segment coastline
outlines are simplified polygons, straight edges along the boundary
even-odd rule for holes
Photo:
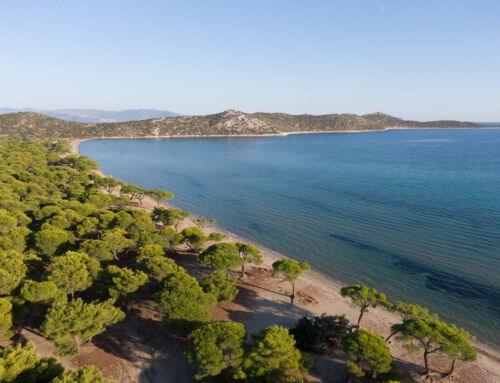
[[[350,321],[354,322],[358,312],[347,299],[341,297],[340,292],[342,282],[315,270],[311,270],[299,278],[297,285],[297,289],[300,293],[297,298],[296,310],[287,311],[287,316],[277,316],[265,315],[266,311],[252,313],[252,307],[246,307],[251,314],[241,320],[250,332],[259,330],[267,325],[277,322],[288,327],[292,327],[299,316],[306,315],[319,315],[324,312],[335,315],[345,314]],[[285,307],[288,302],[287,291],[289,286],[274,279],[259,277],[259,273],[269,274],[272,262],[287,256],[258,245],[262,252],[264,263],[259,267],[249,267],[253,275],[250,282],[258,282],[259,287],[256,291],[258,298],[272,301]],[[476,362],[469,364],[460,363],[457,369],[459,374],[474,376],[476,380],[463,380],[463,382],[485,382],[500,381],[500,350],[476,341],[474,345],[478,351],[478,358]],[[371,309],[365,318],[364,327],[385,336],[389,334],[390,325],[401,321],[399,315],[380,308]],[[420,354],[410,353],[399,344],[394,341],[390,347],[395,359],[402,359],[418,365],[422,364]],[[229,236],[224,241],[236,241],[251,242],[233,233],[220,229],[215,225],[210,224],[202,228],[205,232],[219,231]],[[68,140],[73,154],[79,155],[79,146],[81,142],[94,139],[123,139],[123,137],[97,137],[88,139]],[[125,137],[130,139],[147,138],[179,138],[212,137],[216,136],[169,136],[167,137]],[[196,216],[191,216],[183,222],[179,229],[189,226],[196,225]],[[157,205],[148,196],[143,202],[143,208],[147,210]],[[221,313],[217,311],[214,315],[214,319],[229,320]],[[351,133],[349,132],[308,132],[296,134],[335,133]],[[439,365],[442,370],[439,358],[433,358],[431,364]],[[267,314],[278,308],[270,304],[267,308]],[[228,304],[220,304],[222,312]],[[283,136],[297,133],[287,133],[273,136]],[[254,136],[231,136],[220,137],[256,137]],[[108,176],[101,171],[97,172],[102,176]],[[355,133],[363,133],[372,131],[355,131]],[[173,205],[163,203],[164,206],[173,207]],[[272,317],[275,322],[269,322]]]
[[[92,140],[117,139],[165,139],[188,138],[248,138],[271,137],[285,137],[291,135],[327,134],[341,134],[382,132],[396,130],[463,130],[478,129],[482,130],[489,129],[500,129],[500,126],[482,126],[480,127],[467,127],[445,128],[434,128],[430,127],[420,128],[394,127],[372,130],[356,130],[334,131],[307,131],[309,132],[299,131],[287,132],[272,134],[250,134],[228,135],[174,135],[176,136],[169,135],[165,136],[161,135],[139,136],[129,136],[125,137],[115,136],[100,136],[76,139],[72,138],[60,138],[66,140],[70,143],[71,149],[73,154],[79,155],[79,145],[83,142]]]

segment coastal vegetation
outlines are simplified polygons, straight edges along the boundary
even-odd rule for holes
[[[244,262],[243,258],[239,255],[238,248],[235,243],[222,243],[218,244],[214,244],[200,254],[199,261],[202,266],[211,268],[215,270],[224,271],[229,277],[229,271],[241,266]]]
[[[185,351],[185,354],[189,362],[195,365],[197,369],[196,379],[200,379],[210,376],[216,376],[224,372],[231,375],[236,378],[242,375],[240,371],[244,353],[243,347],[247,334],[245,328],[242,323],[226,322],[213,322],[201,326],[192,332],[188,339]]]
[[[200,284],[205,292],[215,296],[218,302],[228,302],[233,301],[236,297],[239,291],[236,286],[237,278],[229,277],[227,275],[224,271],[216,270],[209,276],[201,281]]]
[[[477,354],[475,350],[468,342],[473,338],[467,331],[458,328],[454,325],[449,325],[436,319],[417,319],[413,318],[404,320],[402,323],[393,325],[392,330],[400,335],[400,339],[406,343],[406,347],[414,351],[423,350],[423,356],[426,374],[430,374],[429,355],[439,352],[442,356],[452,360],[449,375],[453,374],[456,360],[471,361],[475,360]]]
[[[202,379],[208,376],[216,376],[223,374],[233,380],[272,382],[305,382],[303,372],[307,371],[311,361],[295,347],[295,341],[287,329],[279,326],[272,326],[264,329],[258,333],[252,334],[253,344],[244,343],[247,337],[246,328],[241,323],[227,322],[212,322],[201,326],[192,332],[189,337],[185,352],[188,361],[197,367],[196,379]]]
[[[240,257],[244,260],[241,265],[241,278],[245,278],[245,264],[253,264],[257,265],[262,264],[263,260],[262,255],[259,249],[251,244],[243,243],[240,242],[236,244],[238,249]]]
[[[55,357],[40,357],[31,343],[23,344],[22,332],[28,328],[52,342],[58,358],[80,354],[81,348],[131,316],[133,303],[147,295],[153,296],[166,326],[185,349],[186,360],[196,368],[195,379],[202,380],[212,377],[247,382],[306,382],[313,362],[310,356],[335,350],[344,351],[346,374],[361,381],[404,381],[394,364],[389,343],[391,336],[410,350],[422,352],[426,375],[433,373],[429,355],[438,355],[450,361],[449,375],[453,374],[456,361],[469,362],[476,359],[476,351],[471,344],[473,338],[467,331],[441,321],[424,307],[402,302],[391,304],[383,294],[366,286],[350,285],[341,291],[360,311],[356,326],[351,326],[344,315],[303,317],[292,330],[276,325],[260,328],[248,338],[245,326],[235,321],[211,321],[214,309],[219,303],[236,300],[245,280],[245,265],[260,265],[264,260],[256,246],[240,242],[231,242],[220,233],[203,231],[204,221],[190,227],[182,222],[190,216],[188,212],[160,206],[162,201],[173,197],[171,193],[112,181],[96,172],[99,165],[88,158],[68,155],[69,145],[63,141],[38,143],[2,137],[0,141],[0,325],[0,382],[106,382],[101,371],[92,366],[65,371]],[[401,321],[391,326],[392,335],[386,340],[379,334],[360,328],[361,322],[369,307],[378,306],[400,313]],[[278,275],[293,286],[290,301],[294,304],[296,281],[310,265],[290,259],[279,259],[272,264],[272,275]],[[197,258],[201,274],[192,273],[178,262],[177,258],[190,255]],[[156,206],[147,211],[144,205],[148,199]]]
[[[368,375],[373,379],[376,379],[377,374],[390,372],[392,359],[389,349],[384,340],[380,335],[366,330],[357,330],[342,338],[342,348],[347,355],[352,359],[345,363],[349,374],[359,377],[365,376],[367,372],[364,370],[368,370]]]
[[[342,288],[341,293],[342,296],[351,298],[353,304],[360,308],[360,312],[356,326],[359,330],[363,316],[367,312],[369,307],[376,308],[379,304],[385,307],[389,307],[389,303],[386,298],[384,294],[380,293],[375,289],[360,285],[356,284]]]
[[[63,383],[82,383],[86,382],[99,383],[113,383],[113,381],[103,379],[102,372],[97,369],[93,366],[85,366],[77,370],[69,370],[65,371],[61,364],[60,365],[54,357],[41,357],[34,352],[34,348],[32,344],[28,343],[25,347],[18,344],[14,346],[0,347],[0,381],[5,383],[18,382]]]
[[[302,317],[291,331],[291,333],[297,341],[297,347],[302,350],[307,351],[311,351],[320,354],[326,353],[332,346],[338,346],[342,338],[348,334],[349,330],[349,322],[344,315],[336,316],[321,314],[323,315],[310,318],[306,317]]]
[[[283,259],[274,262],[272,266],[273,270],[273,275],[277,274],[282,275],[284,280],[289,282],[292,286],[292,291],[290,295],[291,304],[294,305],[295,291],[295,282],[302,272],[310,269],[310,265],[305,262],[299,262],[295,260],[289,259]]]
[[[448,121],[436,121],[422,122],[405,120],[381,113],[376,113],[364,115],[346,114],[311,115],[293,115],[281,113],[257,113],[249,114],[234,110],[229,110],[218,114],[202,116],[177,116],[124,122],[104,123],[86,123],[67,121],[32,112],[11,113],[0,115],[0,136],[7,136],[25,139],[120,137],[197,136],[230,135],[276,135],[297,132],[309,133],[320,132],[368,131],[396,128],[480,128],[480,124],[470,122]]]

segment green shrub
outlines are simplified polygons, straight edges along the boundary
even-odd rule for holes
[[[367,372],[372,379],[376,378],[377,374],[382,373],[389,372],[391,368],[392,358],[389,349],[382,336],[372,332],[364,330],[357,330],[343,337],[341,341],[343,351],[352,359],[346,363],[349,374],[357,376],[365,376]]]
[[[222,271],[214,271],[210,276],[202,280],[200,284],[204,291],[216,297],[218,302],[228,302],[233,301],[238,293],[238,290],[235,285],[237,278],[227,277],[226,273]]]
[[[296,338],[298,348],[305,351],[310,351],[318,353],[323,353],[327,352],[329,347],[339,344],[340,340],[348,333],[349,327],[349,322],[344,315],[340,316],[334,316],[324,314],[311,318],[304,317],[299,320],[295,328],[289,331]]]
[[[280,326],[275,325],[267,328],[256,334],[251,335],[254,342],[248,349],[244,357],[242,368],[245,375],[250,381],[262,381],[271,383],[283,381],[290,382],[307,382],[304,374],[312,365],[311,360],[303,355],[295,346],[295,340],[288,330]]]
[[[188,361],[196,366],[197,370],[196,379],[202,379],[209,376],[216,376],[225,370],[230,370],[235,378],[241,375],[239,371],[243,358],[243,344],[246,338],[246,330],[242,323],[228,322],[212,322],[203,325],[193,331],[189,337],[185,350],[185,354]]]

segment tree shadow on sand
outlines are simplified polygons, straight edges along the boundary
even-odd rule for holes
[[[239,282],[239,286],[246,286],[253,287],[253,288],[265,291],[281,296],[289,297],[289,294],[284,293],[277,291],[269,289],[265,287],[254,284],[244,280],[240,280]],[[243,287],[239,287],[240,289]]]
[[[198,279],[203,276],[209,274],[210,270],[204,268],[200,265],[198,260],[199,256],[198,252],[191,250],[181,250],[178,249],[174,250],[168,250],[166,253],[167,256],[172,259],[180,266],[184,267],[188,272],[192,276]]]
[[[314,365],[309,372],[310,376],[315,378],[324,383],[344,383],[347,378],[345,363],[348,359],[345,353],[343,353],[339,348],[333,348],[326,354],[319,355],[321,354],[305,353],[314,360]]]
[[[110,328],[106,332],[95,337],[93,341],[95,346],[118,357],[126,360],[141,370],[138,380],[139,383],[190,382],[195,370],[187,362],[183,356],[184,340],[167,329],[157,317],[162,315],[139,302],[133,309],[125,321]]]
[[[419,365],[393,356],[393,361],[392,366],[399,371],[405,374],[405,376],[409,379],[417,377],[417,378],[425,375],[425,368]]]
[[[243,323],[249,333],[257,332],[266,327],[276,324],[286,327],[293,327],[299,318],[306,315],[311,315],[310,311],[295,305],[291,305],[288,301],[284,300],[267,299],[259,295],[252,289],[243,285],[238,285],[239,291],[237,298],[232,303],[220,304],[217,308],[218,311],[224,313],[220,316],[225,317],[229,320]],[[276,294],[285,295],[280,293]]]

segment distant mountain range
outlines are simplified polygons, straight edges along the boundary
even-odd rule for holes
[[[444,120],[440,121],[421,122],[405,120],[382,113],[376,113],[364,115],[348,114],[306,115],[294,115],[279,113],[257,113],[249,114],[234,110],[229,110],[221,113],[203,116],[185,116],[163,117],[144,120],[108,123],[81,123],[54,118],[40,113],[28,112],[11,113],[0,115],[0,136],[8,136],[27,139],[124,137],[166,137],[195,136],[278,135],[294,133],[342,132],[357,132],[390,129],[451,128],[485,128],[486,126],[476,123]]]
[[[131,109],[119,111],[114,111],[95,109],[68,109],[46,110],[41,110],[30,108],[17,109],[9,108],[0,108],[0,114],[19,112],[34,112],[69,121],[88,123],[101,123],[122,122],[136,120],[142,120],[163,117],[178,116],[178,114],[170,111],[151,109]]]

